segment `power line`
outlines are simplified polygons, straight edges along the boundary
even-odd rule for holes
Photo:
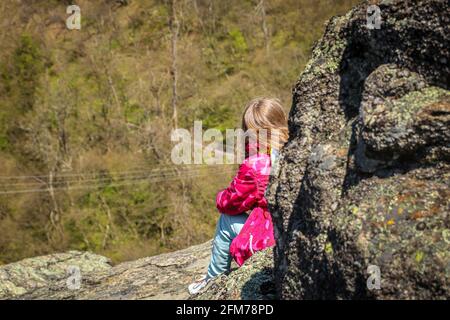
[[[187,178],[195,178],[204,176],[209,175],[213,173],[218,174],[228,174],[232,173],[231,169],[227,170],[219,170],[211,172],[204,172],[196,173],[194,172],[188,173],[183,176],[175,175],[177,176],[161,177],[163,176],[154,177],[158,179],[149,179],[148,176],[140,177],[119,183],[87,185],[78,186],[70,187],[57,187],[52,189],[54,191],[68,191],[85,189],[103,187],[112,187],[128,185],[147,182],[148,183],[160,182],[176,180],[181,180]],[[47,188],[42,189],[28,189],[18,190],[0,191],[0,195],[15,194],[34,193],[45,192],[49,192],[51,189]]]
[[[162,182],[174,180],[180,180],[186,178],[195,178],[204,176],[208,176],[205,174],[198,174],[196,175],[190,175],[182,177],[162,178],[154,180],[149,180],[144,178],[138,179],[134,181],[128,181],[120,183],[104,184],[87,185],[71,187],[67,187],[63,188],[61,187],[53,188],[53,191],[67,191],[87,189],[103,187],[115,187],[122,186],[131,185],[139,183],[147,183]],[[31,193],[36,193],[49,192],[51,189],[46,188],[44,189],[28,189],[24,190],[4,191],[0,192],[0,195],[22,194]],[[223,171],[219,174],[232,173],[230,172],[223,172]]]
[[[153,167],[137,167],[133,170],[119,171],[109,171],[105,169],[97,169],[96,172],[88,172],[66,173],[61,173],[53,176],[56,177],[70,177],[83,176],[96,175],[100,173],[98,172],[104,171],[109,173],[107,174],[111,174],[130,173],[150,169],[155,170],[153,171],[161,170],[173,167],[176,167],[173,165],[165,165],[158,167],[159,166]],[[17,179],[43,178],[49,178],[49,173],[44,175],[28,175],[6,176],[0,176],[0,180]]]
[[[110,175],[130,173],[139,172],[147,170],[156,171],[161,171],[179,168],[180,166],[172,164],[170,165],[163,165],[159,167],[137,167],[136,170],[122,171],[105,171]],[[44,175],[28,175],[6,176],[0,176],[0,180],[28,179],[37,179],[41,178],[44,179],[49,178],[49,174]],[[64,177],[74,177],[81,176],[98,175],[98,172],[87,172],[83,173],[79,172],[77,173],[65,173],[54,175],[53,178]],[[203,167],[207,166],[204,164],[195,164],[190,166],[194,166]],[[222,164],[213,166],[222,166],[224,165],[229,166],[233,164]],[[105,169],[100,169],[97,171],[102,171]],[[208,165],[210,167],[212,165]],[[188,165],[183,165],[186,166]]]
[[[55,181],[52,183],[56,185],[74,182],[95,182],[100,181],[121,180],[125,179],[134,178],[143,174],[148,173],[148,177],[159,176],[163,176],[180,173],[181,174],[192,172],[201,171],[206,171],[214,169],[220,169],[217,167],[206,167],[201,167],[182,169],[177,171],[173,168],[169,168],[163,169],[159,171],[151,170],[144,170],[136,171],[132,173],[123,173],[118,176],[110,176],[100,175],[100,177],[93,178],[89,179],[82,178],[76,179],[71,178],[62,180],[57,179],[60,177],[54,177]],[[1,183],[0,186],[9,188],[13,187],[30,186],[28,187],[44,185],[48,183],[48,181],[35,181],[33,182],[23,182],[5,183]]]
[[[105,182],[117,180],[133,180],[142,178],[146,178],[161,177],[163,178],[176,176],[189,174],[194,173],[209,172],[213,170],[216,171],[222,168],[195,168],[195,169],[179,171],[174,171],[162,173],[158,173],[152,172],[149,174],[142,174],[144,173],[137,175],[126,175],[118,177],[101,177],[93,179],[66,180],[56,181],[53,183],[57,185],[64,183],[73,183],[98,182],[105,181]],[[0,186],[32,185],[30,186],[37,185],[42,185],[46,183],[37,183],[7,184],[3,184]]]

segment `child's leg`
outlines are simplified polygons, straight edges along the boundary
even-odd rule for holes
[[[211,278],[223,273],[229,271],[231,263],[230,246],[232,241],[240,232],[248,216],[247,214],[235,215],[231,215],[221,214],[217,226],[212,251],[211,261],[208,270],[207,278]]]

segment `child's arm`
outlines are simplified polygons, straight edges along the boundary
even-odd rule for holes
[[[216,205],[218,210],[222,213],[231,215],[235,215],[243,213],[253,208],[255,204],[263,198],[264,189],[267,184],[267,181],[258,181],[256,174],[252,168],[244,162],[239,168],[239,171],[229,186],[229,187],[219,192],[216,197]]]

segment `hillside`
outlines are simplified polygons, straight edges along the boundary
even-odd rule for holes
[[[69,30],[66,26],[68,1],[58,0],[15,1],[5,0],[0,3],[0,186],[0,265],[26,258],[71,250],[89,251],[108,257],[116,263],[176,250],[204,242],[212,237],[217,217],[214,201],[216,192],[227,185],[236,167],[232,165],[210,166],[202,165],[174,166],[170,158],[172,145],[169,134],[175,126],[192,130],[194,120],[202,120],[204,128],[238,128],[242,108],[248,100],[256,96],[278,96],[288,110],[291,102],[291,88],[307,61],[314,43],[324,31],[325,23],[331,16],[345,13],[357,0],[314,0],[228,1],[206,0],[172,1],[153,0],[143,1],[80,0],[81,30]]]

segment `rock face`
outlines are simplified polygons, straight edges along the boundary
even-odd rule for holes
[[[408,1],[365,1],[345,15],[331,19],[322,38],[315,46],[312,57],[293,90],[293,103],[289,118],[290,140],[281,152],[279,175],[270,182],[268,199],[274,219],[277,242],[275,252],[275,277],[278,296],[283,299],[392,299],[446,299],[450,298],[450,221],[449,217],[450,103],[449,81],[450,69],[450,9],[448,0]],[[367,7],[374,3],[379,6],[382,20],[380,29],[366,28]],[[376,279],[382,279],[378,290]]]
[[[209,262],[211,247],[211,240],[209,242],[171,253],[145,258],[111,267],[107,258],[89,253],[72,252],[28,259],[0,267],[0,299],[160,299],[186,299],[189,295],[186,287],[195,279],[204,274]],[[79,267],[81,279],[79,288],[69,278],[73,275],[68,272],[70,267]]]

